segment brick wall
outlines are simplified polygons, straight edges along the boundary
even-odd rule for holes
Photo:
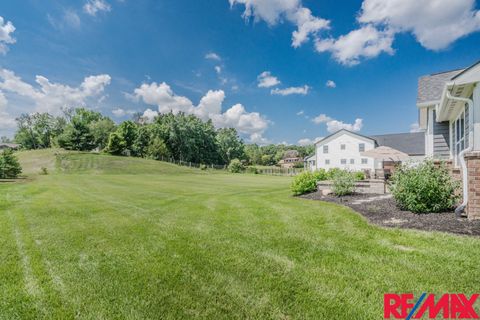
[[[468,203],[466,211],[469,219],[480,219],[480,152],[471,152],[465,155],[465,159],[467,167],[468,175]]]

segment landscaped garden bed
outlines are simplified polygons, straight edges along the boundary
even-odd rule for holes
[[[372,223],[385,227],[425,230],[426,231],[439,231],[465,235],[480,236],[480,220],[476,221],[471,221],[465,218],[457,218],[452,210],[451,212],[422,214],[413,213],[409,211],[403,211],[398,208],[393,197],[386,198],[385,195],[377,195],[378,199],[369,202],[364,201],[376,195],[357,194],[340,197],[333,195],[324,196],[320,191],[300,196],[307,199],[327,201],[347,206],[366,217]]]

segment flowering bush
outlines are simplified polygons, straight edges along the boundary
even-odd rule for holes
[[[440,212],[452,209],[459,199],[455,192],[459,185],[457,182],[453,181],[444,165],[438,167],[431,161],[426,161],[416,167],[405,165],[399,166],[392,176],[390,188],[394,198],[401,209],[417,213],[423,213]]]

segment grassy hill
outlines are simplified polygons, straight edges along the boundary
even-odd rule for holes
[[[372,226],[351,210],[335,205],[290,197],[289,178],[207,172],[150,160],[48,150],[19,154],[26,173],[32,178],[25,182],[0,185],[0,319],[111,319],[182,318],[242,319],[246,318],[271,319],[309,318],[316,319],[362,319],[383,318],[383,293],[460,292],[470,294],[478,291],[480,240],[437,233],[384,229]],[[49,168],[50,175],[38,175],[42,166]]]

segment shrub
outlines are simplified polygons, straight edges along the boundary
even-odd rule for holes
[[[41,175],[48,175],[48,169],[45,167],[41,167],[40,172]]]
[[[11,149],[6,149],[0,153],[0,179],[12,179],[17,178],[22,171],[21,165]]]
[[[207,170],[208,166],[207,168],[207,165],[203,164],[201,164],[199,168],[201,168],[199,169],[203,171]]]
[[[258,169],[254,166],[250,166],[246,168],[247,173],[256,174],[258,174]]]
[[[365,173],[361,171],[356,171],[358,172],[354,172],[354,176],[356,181],[366,180],[365,179]]]
[[[244,165],[242,163],[239,159],[232,159],[228,167],[228,170],[232,173],[240,173],[244,171],[245,169]]]
[[[452,209],[459,198],[455,192],[459,185],[453,181],[444,165],[438,167],[431,161],[425,161],[416,167],[412,167],[404,164],[399,166],[392,176],[391,181],[390,189],[397,204],[402,210],[406,210],[417,213],[425,213],[440,212]]]
[[[304,163],[302,162],[298,162],[296,163],[295,163],[293,167],[299,169],[304,168]]]
[[[317,180],[315,176],[312,172],[306,171],[305,171],[295,177],[291,185],[291,189],[294,194],[295,195],[299,195],[315,191],[317,190]]]
[[[322,168],[317,170],[313,173],[317,181],[323,181],[328,180],[329,176],[326,170]]]
[[[355,174],[344,170],[338,170],[333,177],[332,192],[337,196],[343,196],[353,194],[355,190],[355,180],[356,182]]]
[[[343,171],[344,170],[342,170],[338,168],[331,168],[333,169],[329,169],[327,173],[327,180],[333,180],[335,176],[339,173]]]

